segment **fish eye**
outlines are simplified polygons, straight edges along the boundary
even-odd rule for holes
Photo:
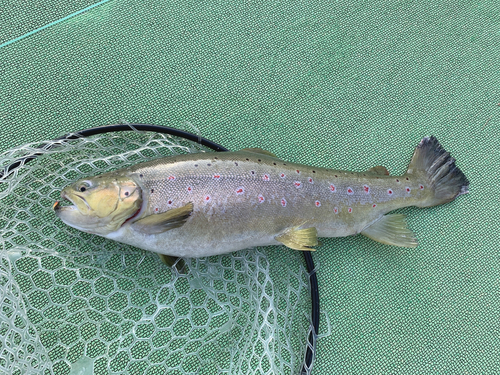
[[[77,190],[81,191],[79,192],[85,192],[89,187],[90,189],[91,185],[89,182],[85,181],[81,183]]]

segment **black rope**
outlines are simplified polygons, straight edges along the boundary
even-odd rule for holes
[[[169,127],[145,124],[117,124],[91,128],[62,136],[49,143],[40,144],[37,148],[47,150],[65,143],[65,141],[111,132],[130,131],[134,130],[155,132],[183,138],[196,142],[213,150],[219,152],[224,152],[229,150],[218,144],[207,139],[191,133],[177,129]],[[311,291],[312,315],[312,322],[313,328],[308,338],[309,345],[307,345],[304,364],[302,368],[302,374],[307,374],[308,369],[310,369],[314,355],[316,341],[314,336],[317,335],[319,327],[319,312],[320,314],[318,284],[311,252],[303,252],[310,279]],[[12,164],[4,168],[0,173],[0,180],[4,179],[16,169],[43,154],[42,152],[35,152],[35,153],[19,159]]]

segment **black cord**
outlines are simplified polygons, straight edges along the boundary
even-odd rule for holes
[[[306,349],[305,362],[302,369],[302,375],[307,374],[308,369],[311,369],[311,365],[314,357],[314,352],[316,348],[316,340],[314,336],[318,335],[319,325],[320,304],[319,301],[319,291],[317,278],[314,264],[311,253],[310,251],[304,251],[304,257],[306,262],[307,270],[309,274],[311,291],[311,295],[312,315],[311,313],[313,329],[310,333],[308,339],[309,344]]]
[[[185,131],[169,127],[145,124],[117,124],[91,128],[62,136],[49,143],[42,144],[36,148],[47,150],[65,143],[65,141],[111,132],[130,131],[134,130],[155,132],[183,138],[196,142],[213,150],[219,152],[224,152],[229,150],[218,144],[207,139]],[[308,338],[309,344],[306,349],[305,362],[302,369],[302,374],[307,374],[307,370],[311,368],[316,342],[314,336],[318,334],[319,324],[319,315],[320,311],[319,304],[319,294],[317,278],[311,252],[303,252],[310,279],[311,291],[312,315],[312,321],[313,329]],[[4,179],[16,169],[43,154],[36,152],[32,154],[22,158],[0,171],[0,180]]]

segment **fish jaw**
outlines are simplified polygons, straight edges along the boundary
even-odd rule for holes
[[[90,216],[83,214],[80,208],[85,208],[85,211],[88,212],[88,205],[86,204],[78,206],[74,200],[73,195],[67,193],[66,188],[61,193],[61,200],[71,201],[72,205],[68,205],[62,206],[60,201],[58,201],[54,204],[53,209],[57,217],[63,221],[66,224],[76,229],[80,230],[84,232],[89,233],[99,234],[94,231],[90,230],[89,224],[95,225],[95,220],[89,220]]]

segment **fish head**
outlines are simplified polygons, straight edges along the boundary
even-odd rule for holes
[[[54,210],[57,216],[68,225],[85,232],[104,236],[119,229],[127,220],[137,215],[142,206],[142,194],[140,186],[133,180],[128,177],[110,174],[105,174],[97,177],[81,179],[63,189],[61,195],[62,201],[69,201],[73,205],[61,205],[59,201],[54,204]]]

